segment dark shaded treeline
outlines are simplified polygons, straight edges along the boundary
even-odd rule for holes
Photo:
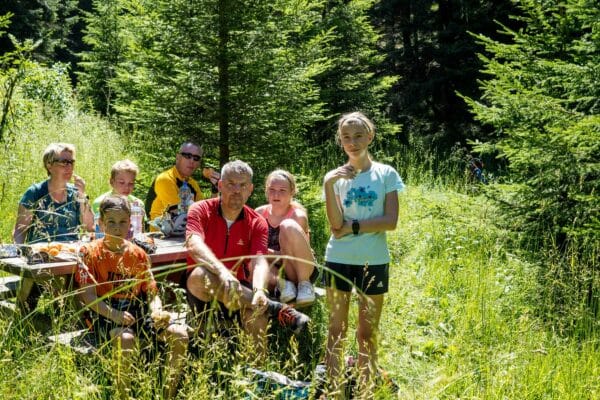
[[[511,1],[445,0],[432,2],[415,0],[390,0],[377,3],[372,12],[374,25],[383,30],[384,37],[383,50],[387,56],[381,72],[395,74],[401,77],[391,92],[389,101],[391,113],[403,127],[403,137],[407,138],[409,134],[418,134],[431,147],[438,149],[448,149],[456,142],[464,143],[468,139],[481,138],[482,127],[474,121],[464,102],[457,96],[456,91],[471,97],[478,97],[482,64],[476,54],[482,50],[468,32],[479,33],[491,38],[498,38],[499,23],[510,26],[515,24],[509,17],[518,13]]]
[[[459,92],[470,97],[478,97],[481,63],[476,54],[482,50],[468,32],[479,33],[492,38],[497,37],[498,23],[511,25],[510,16],[518,13],[510,1],[447,0],[428,2],[413,0],[382,0],[374,3],[370,13],[370,24],[383,35],[378,43],[385,59],[371,71],[380,76],[399,76],[384,102],[388,117],[403,127],[395,136],[400,142],[418,141],[433,149],[445,152],[456,142],[463,144],[470,139],[480,138],[484,129],[474,121],[465,103],[455,93]],[[44,2],[33,0],[15,0],[0,3],[0,14],[13,13],[8,31],[20,41],[44,39],[34,55],[37,60],[48,63],[61,62],[69,64],[72,81],[77,84],[77,73],[81,71],[79,53],[89,49],[83,42],[83,33],[86,29],[84,15],[92,10],[93,0],[73,0],[57,2]],[[333,113],[343,112],[347,102],[342,97],[347,94],[334,87],[328,99]],[[317,124],[312,139],[316,145],[328,140],[331,128],[329,121]],[[9,36],[0,37],[0,53],[13,49]],[[321,78],[322,86],[335,82],[334,73],[329,73]],[[331,10],[337,2],[329,1]],[[99,108],[99,112],[106,113],[106,108]]]

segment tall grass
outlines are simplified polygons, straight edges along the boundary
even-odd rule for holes
[[[591,399],[600,397],[600,363],[597,316],[585,312],[570,328],[557,333],[553,308],[546,306],[559,300],[559,294],[545,292],[543,276],[551,280],[549,264],[533,261],[516,247],[510,233],[497,226],[497,210],[466,183],[457,164],[439,161],[425,150],[402,148],[395,154],[377,159],[395,166],[409,187],[400,197],[398,228],[387,237],[392,255],[390,292],[386,297],[380,332],[380,363],[399,387],[398,393],[384,387],[376,392],[376,399],[546,399]],[[45,340],[48,334],[76,328],[79,314],[73,314],[67,300],[74,293],[63,293],[67,297],[43,298],[38,309],[53,321],[51,332],[41,332],[33,316],[0,316],[0,399],[109,399],[113,394],[111,375],[114,365],[108,348],[87,357]],[[74,112],[59,120],[35,113],[19,122],[14,135],[3,144],[0,209],[0,239],[9,242],[18,200],[29,184],[46,179],[40,156],[46,145],[54,140],[74,143],[78,149],[76,173],[86,178],[91,198],[106,190],[110,166],[115,161],[127,156],[136,160],[136,154],[125,155],[133,147],[100,118]],[[277,398],[277,394],[262,393],[248,375],[246,367],[255,364],[255,355],[243,334],[234,336],[234,342],[219,334],[211,334],[200,343],[197,355],[190,355],[179,398]],[[269,356],[261,368],[279,371],[298,379],[312,379],[313,366],[322,361],[327,309],[322,301],[309,311],[315,322],[309,335],[297,339],[282,331],[273,330]],[[323,206],[321,183],[325,172],[344,161],[341,149],[332,147],[320,156],[321,163],[303,163],[292,171],[298,177],[299,199],[309,209],[312,243],[319,261],[322,257],[329,233]],[[137,399],[156,399],[161,388],[160,352],[156,357],[139,354],[139,368],[134,372]],[[349,333],[356,327],[356,310],[354,306],[350,320]],[[578,259],[559,259],[557,263],[571,262],[576,274]],[[350,333],[348,354],[357,350]],[[167,161],[158,155],[154,170]],[[592,296],[598,286],[591,281]],[[590,249],[591,259],[598,249]]]
[[[110,344],[98,345],[98,350],[95,354],[82,355],[65,346],[48,342],[46,336],[76,329],[81,316],[81,312],[73,312],[73,305],[68,303],[76,292],[66,291],[55,297],[44,295],[36,312],[26,315],[0,317],[0,354],[4,355],[0,363],[0,378],[4,384],[0,386],[0,399],[38,399],[42,398],[109,399],[115,395],[112,379],[116,367]],[[227,334],[216,330],[203,336],[194,337],[193,346],[180,391],[181,398],[205,398],[209,396],[220,398],[245,399],[259,393],[258,384],[246,369],[252,366],[281,372],[294,379],[306,380],[311,378],[316,365],[322,357],[323,346],[325,309],[323,303],[319,302],[306,310],[314,321],[319,321],[297,338],[275,324],[270,331],[270,354],[263,364],[259,362],[250,339],[238,326],[227,326]],[[141,342],[142,346],[135,356],[135,367],[132,372],[134,397],[140,399],[155,399],[160,397],[164,374],[164,351],[148,342]],[[36,321],[43,316],[47,322],[42,326]],[[276,398],[267,394],[264,398]],[[166,307],[177,307],[171,304]]]
[[[47,175],[42,162],[42,154],[48,143],[61,142],[73,143],[76,147],[76,156],[77,162],[74,173],[85,178],[87,195],[92,199],[109,189],[110,168],[114,162],[125,157],[126,148],[119,136],[104,119],[93,115],[72,112],[63,118],[48,116],[34,110],[24,118],[20,119],[13,132],[1,146],[3,155],[0,159],[0,168],[3,172],[0,176],[0,241],[10,242],[19,200],[27,188],[32,184],[46,179]]]
[[[401,389],[396,393],[383,387],[376,394],[377,399],[429,399],[460,398],[483,399],[537,399],[542,398],[591,399],[600,396],[600,388],[597,378],[600,367],[600,358],[597,337],[587,334],[584,339],[563,337],[552,331],[536,311],[541,297],[537,265],[525,261],[511,245],[508,234],[492,224],[496,211],[485,199],[454,192],[435,185],[410,186],[400,197],[399,228],[388,237],[393,259],[390,293],[386,296],[380,336],[380,364]],[[69,398],[102,399],[111,397],[111,360],[108,352],[82,357],[60,346],[50,346],[36,330],[16,326],[17,320],[0,319],[1,341],[0,379],[5,383],[0,390],[1,398]],[[253,355],[242,336],[237,347],[219,334],[202,343],[200,354],[190,357],[180,394],[180,398],[276,398],[275,394],[263,394],[249,378],[245,368],[254,363]],[[270,356],[263,368],[280,371],[297,378],[310,379],[302,359],[307,351],[306,343],[284,335],[281,339],[273,338]],[[142,399],[155,399],[160,374],[159,361],[152,359],[136,372],[137,396]],[[323,307],[312,311],[319,328],[324,328]],[[318,350],[308,364],[308,371],[321,359]],[[311,215],[313,221],[325,226],[322,215]],[[311,195],[316,204],[321,189],[312,189]],[[351,334],[348,352],[357,351]],[[355,327],[355,313],[351,318],[350,333]],[[311,185],[320,188],[318,181]]]
[[[395,377],[401,388],[399,399],[461,398],[492,399],[535,399],[542,398],[591,399],[600,396],[600,385],[597,379],[600,362],[597,335],[589,335],[590,325],[580,327],[589,331],[585,339],[557,335],[539,312],[538,303],[543,300],[537,264],[528,263],[510,244],[508,233],[492,224],[495,211],[482,197],[472,197],[445,190],[412,187],[402,199],[400,227],[390,241],[396,257],[391,290],[386,302],[382,327],[383,363]]]

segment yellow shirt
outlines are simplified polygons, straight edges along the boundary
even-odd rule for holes
[[[183,184],[184,178],[180,175],[175,166],[159,174],[153,182],[149,190],[146,200],[146,212],[151,221],[162,215],[167,210],[177,206],[180,202],[179,193],[179,187]],[[194,197],[194,201],[200,201],[203,197],[200,188],[196,180],[190,177],[187,182]]]

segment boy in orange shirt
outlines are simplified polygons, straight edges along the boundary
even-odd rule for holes
[[[170,323],[170,314],[161,309],[162,305],[157,293],[156,284],[150,269],[150,261],[143,249],[124,239],[129,231],[130,221],[130,206],[126,198],[119,196],[107,196],[100,205],[100,225],[106,236],[81,247],[80,260],[76,279],[82,290],[79,297],[93,313],[94,319],[92,328],[98,339],[110,340],[117,351],[116,355],[121,361],[121,371],[117,370],[116,384],[120,397],[127,397],[130,389],[130,380],[129,375],[133,350],[139,336],[154,337],[168,344],[167,367],[167,379],[163,398],[170,399],[175,397],[188,343],[188,334],[184,325]],[[145,322],[146,309],[149,309],[152,322]]]

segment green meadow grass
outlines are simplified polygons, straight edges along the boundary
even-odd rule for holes
[[[124,143],[105,120],[97,116],[73,112],[62,118],[45,117],[40,113],[34,113],[19,121],[18,126],[15,130],[0,147],[3,157],[0,157],[0,222],[0,242],[10,242],[20,197],[31,184],[45,180],[47,176],[42,160],[43,151],[51,142],[67,142],[75,145],[77,162],[74,173],[83,177],[86,182],[86,191],[92,200],[109,189],[110,169],[113,163],[125,157],[126,151]]]
[[[600,357],[597,336],[588,335],[584,341],[556,335],[536,312],[540,301],[536,267],[524,261],[514,249],[510,249],[508,234],[493,225],[494,210],[483,197],[468,196],[440,188],[411,187],[401,199],[399,228],[388,240],[394,255],[390,293],[387,298],[381,328],[381,363],[400,385],[400,393],[381,398],[420,399],[590,399],[600,398]]]
[[[449,171],[443,178],[431,171],[437,163],[407,150],[392,161],[409,186],[400,198],[398,229],[387,236],[392,255],[390,292],[386,297],[381,323],[379,359],[381,366],[399,388],[398,392],[382,386],[374,396],[379,399],[600,399],[600,359],[596,321],[593,317],[577,326],[580,331],[568,336],[553,329],[553,317],[539,313],[547,301],[539,284],[541,263],[532,263],[514,247],[510,234],[496,226],[496,211],[476,187],[468,185]],[[47,335],[76,328],[78,317],[69,306],[68,298],[72,292],[58,298],[43,298],[39,310],[53,322],[48,333],[35,329],[33,316],[0,315],[0,399],[111,399],[113,394],[111,376],[115,365],[108,350],[85,356],[48,342]],[[29,185],[46,178],[41,163],[42,150],[52,141],[72,142],[78,147],[76,173],[86,178],[90,198],[108,189],[108,175],[113,162],[126,156],[136,160],[135,154],[127,154],[128,144],[100,118],[81,114],[73,114],[59,120],[31,116],[21,122],[13,139],[3,143],[0,165],[4,173],[0,177],[0,239],[10,241],[18,200]],[[233,399],[277,398],[276,394],[264,395],[247,379],[246,367],[255,363],[255,355],[243,334],[232,339],[211,333],[197,356],[190,356],[180,391],[181,399]],[[313,367],[322,361],[326,331],[327,307],[320,302],[309,311],[315,323],[309,335],[296,339],[277,329],[273,331],[271,351],[262,369],[280,371],[293,378],[310,380]],[[295,173],[299,176],[300,199],[310,212],[313,246],[320,261],[329,234],[321,194],[321,176],[301,165]],[[160,390],[160,358],[146,359],[139,354],[139,366],[134,373],[137,399],[156,399]],[[357,352],[354,337],[356,305],[352,308],[347,355]]]
[[[398,229],[389,235],[389,245],[392,252],[391,287],[386,299],[381,325],[380,364],[399,387],[397,394],[383,386],[374,397],[381,399],[592,399],[600,397],[600,356],[597,338],[589,335],[583,340],[560,336],[552,332],[536,312],[539,295],[535,265],[524,262],[517,252],[510,249],[509,235],[493,225],[494,210],[483,197],[470,196],[441,188],[410,187],[400,197],[400,216]],[[1,340],[0,345],[0,398],[49,398],[104,399],[111,397],[111,372],[114,367],[108,351],[97,355],[82,356],[63,347],[48,344],[43,335],[14,320],[0,319]],[[215,335],[206,342],[200,355],[190,359],[180,394],[180,398],[277,398],[259,394],[244,372],[254,359],[245,339],[239,339],[240,345],[234,348],[225,338]],[[307,378],[301,362],[305,343],[285,336],[274,340],[271,355],[264,368],[283,372],[297,378]],[[146,362],[136,373],[137,399],[154,399],[159,381],[159,361]],[[54,328],[60,330],[74,322],[59,316],[64,312],[58,309]],[[348,355],[357,349],[352,339],[356,315],[353,311]],[[323,309],[316,309],[315,319],[322,328],[326,322]]]

